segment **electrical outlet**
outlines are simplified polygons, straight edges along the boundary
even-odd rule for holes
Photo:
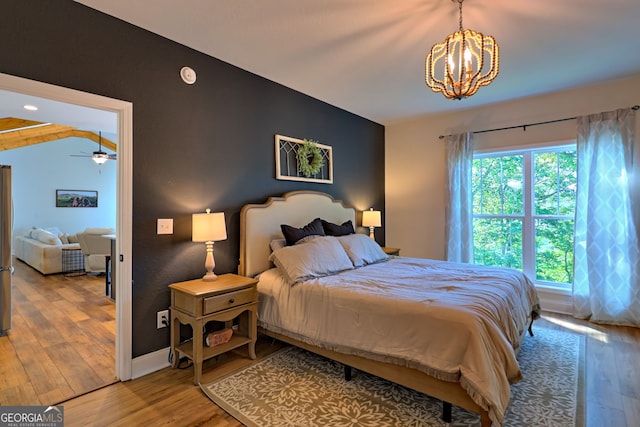
[[[157,312],[157,329],[166,328],[169,324],[169,310],[165,310]]]

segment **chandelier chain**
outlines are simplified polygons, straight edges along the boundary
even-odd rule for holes
[[[458,0],[459,6],[459,29],[462,33],[463,30],[462,9],[462,4],[464,0]]]

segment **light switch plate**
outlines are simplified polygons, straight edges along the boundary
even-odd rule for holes
[[[171,218],[169,219],[157,219],[157,234],[173,234],[173,219]]]

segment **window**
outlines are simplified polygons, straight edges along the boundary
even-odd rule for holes
[[[573,243],[577,161],[575,144],[558,147],[478,154],[474,155],[472,178],[473,200],[474,261],[479,264],[510,267],[524,271],[539,284],[569,289],[573,279]]]

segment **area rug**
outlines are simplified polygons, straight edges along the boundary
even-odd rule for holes
[[[352,381],[345,381],[342,365],[295,347],[288,347],[234,373],[208,384],[201,385],[202,389],[211,400],[246,426],[253,427],[294,426],[298,427],[331,426],[357,426],[372,427],[393,426],[440,427],[444,426],[465,427],[480,426],[479,416],[454,406],[451,425],[440,420],[442,408],[441,402],[417,392],[368,374],[354,370]],[[581,362],[579,358],[584,357],[584,337],[578,334],[541,327],[534,327],[535,337],[527,336],[518,356],[524,379],[511,387],[512,396],[504,424],[508,427],[536,426],[575,427],[577,390]]]

